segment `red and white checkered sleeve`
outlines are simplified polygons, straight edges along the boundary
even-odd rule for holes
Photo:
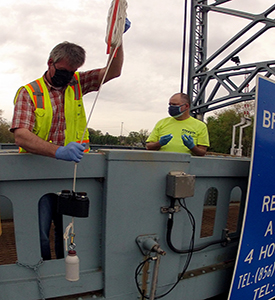
[[[83,95],[84,95],[90,92],[97,91],[99,88],[99,84],[100,84],[98,79],[99,75],[99,73],[101,69],[96,69],[92,70],[84,72],[79,72],[80,78],[80,83],[82,90]]]
[[[12,122],[11,129],[9,130],[13,132],[13,131],[18,128],[25,128],[31,131],[33,130],[35,123],[35,112],[34,114],[35,109],[34,105],[31,99],[29,94],[25,88],[23,88],[19,93],[16,100]]]

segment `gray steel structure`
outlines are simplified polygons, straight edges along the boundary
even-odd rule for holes
[[[172,292],[168,293],[163,299],[168,300],[200,300],[215,296],[228,291],[230,283],[240,235],[246,194],[250,160],[243,158],[193,157],[188,154],[136,150],[102,150],[86,154],[78,166],[76,191],[86,191],[90,201],[89,216],[85,218],[75,218],[75,234],[76,250],[80,260],[80,280],[75,282],[70,282],[65,279],[65,264],[64,259],[41,261],[39,239],[38,203],[41,196],[50,192],[58,192],[72,187],[74,164],[32,154],[0,153],[0,210],[2,220],[13,218],[17,257],[17,263],[0,265],[0,300],[15,299],[25,300],[48,299],[92,299],[125,300],[142,299],[135,284],[135,268],[153,253],[141,251],[136,239],[147,241],[157,237],[159,245],[167,254],[160,260],[156,293],[157,297],[166,292],[173,286],[187,261],[188,253],[174,253],[166,242],[167,222],[170,211],[165,214],[165,208],[169,207],[170,199],[167,195],[167,175],[174,171],[195,175],[194,197],[186,197],[186,204],[196,220],[196,229],[194,239],[195,250],[186,272]],[[172,238],[173,244],[180,249],[189,249],[192,230],[188,216],[183,208],[175,212],[175,221]],[[206,199],[212,189],[216,189],[216,215],[212,235],[201,237],[201,229],[204,223],[202,218]],[[231,242],[225,245],[220,242],[230,214],[230,203],[235,200],[234,193],[236,187],[240,192],[239,199],[240,209],[235,230],[230,233]],[[143,289],[149,293],[153,282],[152,274],[155,264],[153,260],[137,279]],[[64,232],[72,217],[64,216]],[[209,247],[203,248],[206,243]]]
[[[189,55],[188,92],[192,101],[192,106],[191,110],[196,117],[202,116],[207,112],[221,108],[244,101],[253,100],[255,97],[255,87],[254,80],[256,75],[260,73],[266,77],[270,77],[275,74],[275,60],[256,62],[248,64],[241,64],[238,54],[249,45],[268,30],[275,27],[275,20],[267,17],[275,10],[275,4],[262,13],[256,14],[221,7],[222,4],[232,0],[217,0],[208,5],[208,0],[191,0],[191,7],[190,42]],[[250,22],[214,52],[211,56],[207,57],[207,46],[208,34],[207,30],[208,24],[208,16],[209,12],[220,13],[250,20]],[[252,29],[257,31],[251,37],[243,41],[245,35]],[[212,67],[209,65],[221,55],[224,58]],[[229,48],[236,42],[240,44],[233,49]],[[226,67],[225,64],[233,60],[232,66]],[[228,92],[224,95],[218,92],[222,89]],[[250,85],[250,91],[245,91],[246,85]],[[255,27],[259,24],[263,24],[260,29]],[[238,76],[239,83],[235,83]],[[183,52],[186,51],[184,46]]]

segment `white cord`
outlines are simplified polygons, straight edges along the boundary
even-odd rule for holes
[[[106,68],[106,70],[103,77],[101,82],[99,88],[92,106],[91,110],[89,114],[89,116],[87,120],[86,126],[83,133],[80,144],[83,140],[90,120],[95,107],[95,105],[97,101],[100,91],[105,79],[112,61],[116,52],[118,47],[116,47],[113,52],[111,57]],[[76,181],[77,167],[78,163],[75,163],[74,170],[73,190],[74,192],[75,190],[76,185]]]
[[[81,140],[81,144],[82,143],[90,120],[100,93],[101,89],[106,77],[113,59],[116,54],[117,50],[122,42],[122,37],[125,28],[126,10],[128,6],[126,0],[113,0],[110,7],[108,16],[107,21],[107,31],[105,40],[108,45],[110,39],[110,45],[114,50],[106,66],[106,70],[99,86],[99,88],[92,106]],[[75,236],[74,235],[74,218],[72,218],[72,222],[68,225],[65,231],[64,236],[66,248],[66,251],[68,251],[67,241],[69,237],[69,232],[71,228],[71,235]],[[78,163],[75,163],[74,170],[73,191],[75,191],[76,184],[77,168]],[[117,13],[116,15],[114,10],[117,3]],[[109,31],[112,30],[112,32]]]
[[[65,241],[65,249],[67,253],[68,249],[68,244],[67,242],[70,236],[69,232],[71,228],[71,236],[72,234],[74,238],[74,218],[72,218],[72,222],[67,226],[65,231],[63,237]]]
[[[90,112],[87,121],[86,126],[83,133],[81,140],[81,144],[83,140],[85,135],[86,129],[87,131],[88,124],[91,118],[91,116],[94,110],[95,106],[96,103],[103,84],[107,75],[109,69],[115,54],[118,48],[119,47],[116,47],[113,52],[111,57],[107,65],[106,70],[102,79],[97,93],[94,101]]]
[[[92,106],[81,140],[81,144],[83,140],[94,109],[103,84],[113,59],[118,49],[122,42],[122,36],[125,28],[126,10],[128,6],[126,0],[113,0],[110,7],[108,14],[107,23],[107,28],[105,40],[108,45],[109,36],[111,39],[111,46],[114,50],[109,61],[107,65],[106,70],[99,86],[99,88]],[[77,163],[75,163],[74,171],[73,190],[75,192],[76,183]],[[117,6],[117,10],[115,15],[116,4]],[[114,22],[112,22],[113,20],[114,18]],[[109,31],[112,30],[112,32]]]

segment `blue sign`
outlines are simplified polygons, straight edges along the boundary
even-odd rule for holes
[[[265,77],[257,76],[257,87],[253,147],[250,171],[248,191],[241,238],[232,282],[228,300],[238,300],[242,299],[249,300],[267,300],[275,297],[275,82]]]

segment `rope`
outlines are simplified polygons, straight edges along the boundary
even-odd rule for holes
[[[16,264],[21,267],[26,267],[24,268],[30,269],[35,272],[36,276],[36,278],[39,290],[40,298],[43,300],[47,299],[45,297],[44,290],[40,276],[39,269],[40,267],[43,263],[43,259],[39,259],[41,260],[35,265],[32,265],[21,263],[17,261]]]
[[[110,59],[106,68],[106,70],[103,77],[101,82],[99,88],[92,106],[91,110],[89,114],[89,116],[87,120],[86,126],[83,133],[80,144],[81,143],[82,143],[86,131],[90,120],[95,107],[96,103],[98,99],[99,94],[101,90],[101,88],[107,75],[109,69],[112,61],[116,52],[118,48],[119,47],[116,47],[112,54],[111,58]],[[77,168],[78,163],[75,163],[74,170],[74,176],[73,187],[73,191],[75,191],[76,182]]]
[[[74,216],[72,219],[72,222],[67,226],[64,234],[63,237],[66,242],[65,245],[65,249],[67,253],[68,249],[68,244],[67,242],[70,236],[71,239],[70,242],[70,247],[73,248],[75,247],[74,238],[75,235],[74,230]],[[71,228],[71,232],[69,235],[70,230]]]
[[[89,114],[83,134],[80,143],[82,143],[89,123],[97,101],[101,90],[101,88],[104,82],[112,62],[115,56],[118,49],[122,43],[122,36],[124,32],[125,26],[125,22],[127,14],[126,15],[126,10],[128,6],[126,0],[113,0],[110,7],[107,20],[107,29],[106,36],[105,40],[107,44],[107,54],[110,54],[110,48],[115,48],[107,64],[105,73],[100,83],[96,96]],[[66,230],[64,234],[64,238],[66,241],[66,252],[67,250],[67,244],[68,234],[67,229],[68,231],[72,228],[71,236],[75,237],[73,224],[74,220],[73,218],[71,223],[69,224]],[[75,162],[74,169],[73,190],[74,192],[76,188],[77,164]]]
[[[111,47],[115,48],[111,56],[107,65],[105,73],[102,79],[97,93],[87,120],[86,126],[81,139],[81,144],[82,142],[93,112],[103,84],[107,75],[109,69],[115,55],[122,42],[122,36],[125,28],[126,10],[128,6],[126,0],[113,0],[110,7],[107,20],[107,31],[106,35],[105,40],[108,46],[108,51]],[[74,171],[73,191],[75,191],[76,184],[77,164],[75,162]]]

